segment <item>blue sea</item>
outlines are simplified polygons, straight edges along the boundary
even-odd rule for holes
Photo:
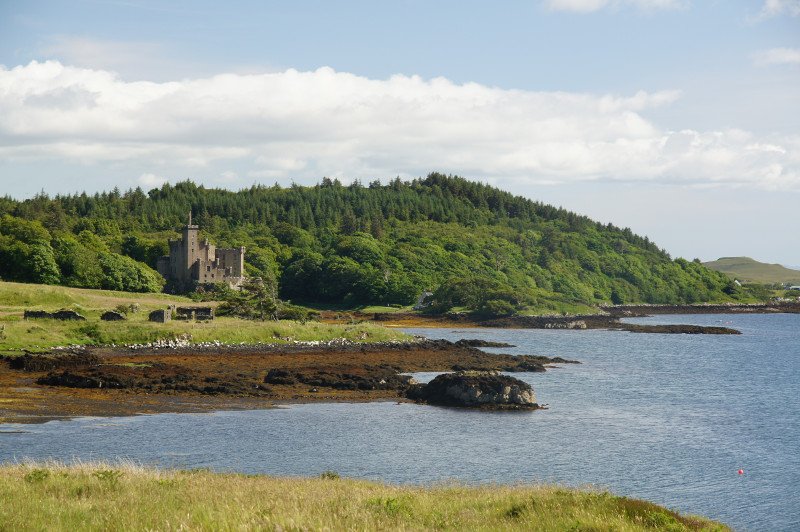
[[[680,511],[705,515],[742,530],[800,530],[800,315],[770,315],[677,315],[630,320],[639,323],[678,323],[733,326],[744,333],[740,336],[642,334],[606,331],[467,329],[415,329],[408,332],[434,338],[477,338],[508,342],[518,347],[487,350],[493,352],[555,356],[581,360],[581,365],[561,365],[544,373],[514,374],[533,385],[539,403],[547,403],[550,409],[531,412],[481,412],[389,402],[365,404],[305,404],[267,410],[219,412],[207,414],[166,414],[119,418],[83,418],[32,425],[0,424],[0,461],[31,459],[129,460],[162,467],[209,467],[217,470],[307,476],[331,469],[345,476],[399,483],[428,484],[455,481],[466,483],[547,483],[610,490],[616,494],[647,499]]]

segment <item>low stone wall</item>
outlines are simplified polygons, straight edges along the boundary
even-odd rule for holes
[[[32,319],[53,319],[65,321],[73,320],[76,321],[84,321],[87,319],[80,314],[71,310],[63,309],[58,311],[50,313],[45,311],[25,310],[23,317],[25,320]]]
[[[199,321],[214,320],[214,309],[211,307],[176,307],[175,312],[174,319],[179,320],[195,320]]]
[[[161,309],[152,311],[149,315],[148,318],[150,322],[165,323],[170,321],[172,316],[171,309]]]

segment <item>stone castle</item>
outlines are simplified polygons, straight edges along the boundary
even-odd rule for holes
[[[190,211],[188,224],[182,230],[182,239],[169,241],[169,256],[160,257],[157,262],[157,270],[168,282],[171,288],[180,291],[190,290],[198,284],[223,282],[234,288],[240,286],[244,280],[244,261],[245,247],[227,249],[219,248],[209,243],[208,239],[199,240],[199,225],[192,225],[192,217]]]

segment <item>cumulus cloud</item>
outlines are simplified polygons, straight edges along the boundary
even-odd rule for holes
[[[800,16],[800,0],[765,0],[765,1],[759,14],[759,18],[764,19],[782,15],[786,15],[794,17]]]
[[[107,71],[76,68],[56,62],[34,63],[0,71],[0,162],[52,160],[133,168],[142,183],[160,184],[166,168],[181,167],[192,175],[215,174],[220,181],[234,182],[240,179],[317,179],[324,175],[365,179],[399,175],[416,177],[434,169],[473,177],[523,180],[528,183],[558,183],[591,180],[659,181],[686,184],[732,184],[784,189],[800,189],[800,137],[783,136],[764,138],[739,130],[709,131],[664,131],[645,117],[648,110],[673,103],[681,95],[675,90],[626,96],[508,90],[472,83],[456,84],[442,77],[430,80],[398,75],[381,81],[323,68],[309,72],[293,71],[253,75],[223,74],[208,78],[158,83],[144,81],[128,82]]]
[[[800,64],[800,49],[792,48],[775,48],[763,51],[754,54],[754,60],[757,65],[765,66],[772,65],[796,65]]]
[[[545,0],[546,7],[555,11],[568,11],[580,13],[588,13],[598,11],[605,8],[614,8],[631,7],[646,11],[686,8],[687,0]]]

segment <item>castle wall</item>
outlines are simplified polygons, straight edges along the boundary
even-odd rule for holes
[[[221,268],[230,269],[231,275],[235,277],[242,277],[244,274],[244,261],[245,247],[239,248],[223,248],[217,249],[217,260]]]

